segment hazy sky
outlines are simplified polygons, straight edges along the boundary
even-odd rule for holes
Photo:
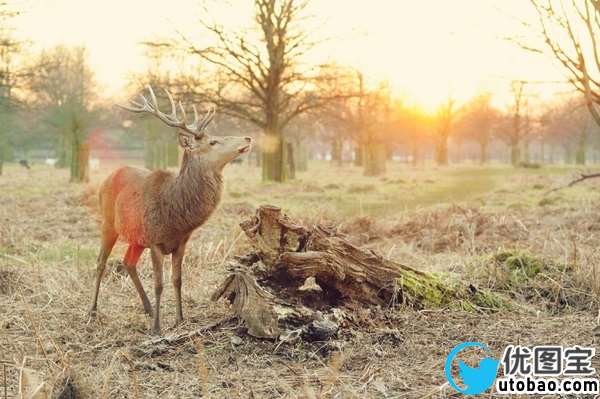
[[[388,79],[398,95],[405,95],[430,110],[450,94],[463,101],[481,89],[497,92],[496,103],[506,103],[510,79],[554,80],[563,78],[561,71],[546,58],[525,52],[503,39],[521,30],[518,18],[526,19],[533,16],[529,1],[522,0],[312,0],[311,11],[315,18],[310,28],[318,27],[315,38],[331,38],[314,53],[312,58],[352,65],[361,69],[373,80]],[[17,0],[16,5],[24,11],[15,23],[19,36],[32,40],[35,50],[61,43],[86,46],[98,80],[110,95],[120,95],[130,71],[142,71],[146,66],[143,51],[138,43],[144,39],[169,36],[177,29],[199,38],[203,37],[197,21],[203,13],[199,0]],[[250,23],[252,16],[252,0],[214,1],[210,7],[211,17],[228,26],[234,27]],[[557,88],[539,84],[535,89],[546,95]]]

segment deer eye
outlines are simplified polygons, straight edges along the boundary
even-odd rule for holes
[[[219,143],[218,140],[213,140],[209,142],[209,145],[213,146]]]

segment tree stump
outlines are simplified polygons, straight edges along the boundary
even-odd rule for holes
[[[505,306],[503,299],[457,281],[446,281],[436,274],[423,272],[383,257],[372,250],[355,246],[334,229],[319,225],[308,227],[282,213],[280,208],[272,206],[261,206],[252,218],[240,224],[254,250],[234,265],[234,271],[213,295],[213,301],[223,297],[229,299],[236,315],[245,321],[250,335],[261,337],[276,337],[285,329],[302,328],[305,335],[325,313],[348,305],[357,306],[397,306],[402,305],[417,309],[447,307],[471,310],[492,309]],[[339,322],[333,318],[330,322]]]

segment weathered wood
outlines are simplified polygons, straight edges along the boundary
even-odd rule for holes
[[[231,262],[230,267],[233,271],[215,292],[211,295],[211,300],[215,301],[221,298],[226,298],[232,305],[235,316],[244,321],[249,335],[259,338],[278,338],[285,329],[308,325],[322,316],[307,307],[288,303],[284,300],[275,296],[258,284],[254,276],[239,263]]]
[[[228,298],[232,304],[236,316],[245,321],[250,335],[263,338],[299,336],[331,336],[337,329],[337,323],[322,317],[321,312],[333,312],[336,308],[347,304],[391,306],[404,305],[419,309],[439,307],[456,307],[466,309],[488,309],[503,306],[503,299],[457,281],[442,280],[439,275],[423,272],[383,257],[372,250],[355,246],[336,230],[319,225],[308,227],[282,213],[280,208],[262,205],[251,219],[243,222],[241,226],[254,251],[239,259],[241,263],[235,264],[233,272],[213,295],[213,300],[223,297]]]
[[[280,333],[278,325],[277,315],[274,309],[275,303],[273,296],[259,286],[254,278],[246,273],[238,271],[230,274],[217,290],[213,294],[211,298],[213,301],[222,297],[229,298],[233,306],[235,315],[244,320],[248,329],[248,334],[260,338],[270,338],[277,337]]]
[[[279,272],[284,272],[291,285],[301,286],[307,278],[314,277],[318,285],[322,287],[330,297],[337,296],[339,300],[381,305],[390,304],[398,301],[414,305],[424,300],[429,293],[425,292],[420,298],[413,288],[415,283],[435,289],[444,289],[434,276],[385,258],[370,250],[355,246],[337,231],[321,226],[306,227],[282,213],[280,208],[269,206],[261,206],[253,218],[241,224],[258,257],[269,269],[267,275]]]

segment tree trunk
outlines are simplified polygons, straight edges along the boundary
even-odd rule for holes
[[[418,141],[415,136],[411,143],[411,150],[412,158],[411,162],[413,167],[417,167],[419,163],[419,152]]]
[[[6,133],[5,134],[4,128],[0,128],[0,176],[2,176],[3,171],[3,167],[5,156],[6,141],[5,137],[4,137]]]
[[[523,161],[527,163],[528,163],[531,161],[530,152],[530,142],[529,140],[525,140],[523,144]]]
[[[0,139],[0,176],[2,176],[3,172],[3,167],[6,156],[8,151],[7,152],[7,147],[6,142],[1,136]]]
[[[341,166],[342,164],[342,142],[337,136],[333,138],[332,143],[332,150],[331,148],[332,156],[332,160],[337,166]]]
[[[483,165],[487,163],[488,161],[488,141],[486,140],[481,140],[480,143],[480,164]]]
[[[254,164],[257,168],[260,168],[262,163],[262,149],[261,145],[256,145],[258,146],[255,146],[251,154],[253,153],[255,158],[254,161],[255,161]]]
[[[455,161],[454,162],[458,164],[462,163],[463,157],[464,159],[463,148],[463,140],[459,137],[455,139],[456,145],[456,152],[453,157]]]
[[[144,165],[147,169],[154,170],[156,165],[155,154],[155,149],[156,143],[154,135],[152,131],[151,132],[147,127],[146,131],[144,143]]]
[[[564,162],[567,164],[571,164],[574,162],[575,156],[575,152],[572,147],[573,146],[569,145],[565,147],[565,149]]]
[[[360,167],[364,166],[365,152],[365,146],[361,139],[360,141],[357,141],[355,148],[355,152],[354,165]]]
[[[89,181],[89,164],[90,148],[88,144],[81,142],[81,138],[79,134],[74,134],[72,140],[72,145],[70,175],[70,181],[77,183]]]
[[[171,135],[167,137],[162,130],[162,127],[158,121],[148,119],[144,121],[143,125],[145,130],[144,143],[144,164],[146,168],[152,170],[161,169],[165,169],[171,166],[175,167],[179,165],[179,147],[175,141],[171,139]]]
[[[168,143],[167,143],[160,139],[158,147],[159,153],[159,161],[160,159],[159,169],[166,169],[168,166]]]
[[[521,159],[520,160],[521,153],[520,155],[520,150],[518,142],[513,142],[514,143],[511,143],[510,151],[511,149],[510,155],[511,165],[516,166],[520,163]]]
[[[575,155],[575,164],[578,165],[585,165],[586,163],[586,155],[585,148],[578,148]]]
[[[372,142],[367,145],[365,153],[366,156],[364,160],[364,176],[378,176],[383,175],[386,171],[386,163],[387,153],[385,145],[382,143],[376,142]]]
[[[179,161],[179,155],[177,146],[172,147],[170,143],[162,141],[160,137],[158,137],[153,134],[147,134],[145,139],[144,156],[144,163],[146,168],[152,170],[165,169],[171,166],[177,166]]]
[[[80,147],[78,155],[79,169],[78,182],[89,182],[89,169],[90,149],[90,145],[86,143],[82,143]]]
[[[167,151],[167,167],[177,167],[179,164],[179,147],[175,141],[170,141],[166,143]]]
[[[58,143],[57,150],[57,161],[55,165],[56,168],[65,168],[71,164],[71,155],[70,157],[71,152],[69,148],[69,137],[70,137],[69,133],[66,129],[60,136]]]
[[[78,182],[79,172],[79,159],[78,155],[80,151],[80,139],[77,134],[78,133],[73,133],[71,140],[71,144],[70,179],[71,182]]]
[[[293,159],[295,163],[295,167],[296,171],[304,172],[308,170],[308,151],[307,147],[303,141],[296,139],[293,148],[294,148]],[[294,177],[289,176],[293,179]]]
[[[448,165],[448,136],[445,132],[441,132],[438,138],[436,149],[436,162],[438,166],[444,166]]]
[[[281,133],[273,130],[267,130],[265,133],[265,138],[262,150],[262,173],[263,181],[268,182],[283,182],[287,181],[285,159],[284,141]]]
[[[579,135],[578,139],[577,148],[575,155],[575,163],[578,165],[585,165],[586,163],[587,140],[587,135],[585,130],[582,130]]]
[[[291,179],[295,179],[296,175],[297,166],[294,148],[294,145],[290,142],[286,142],[286,150],[284,153],[284,158],[286,161],[286,166],[287,170],[286,172],[287,178]]]

